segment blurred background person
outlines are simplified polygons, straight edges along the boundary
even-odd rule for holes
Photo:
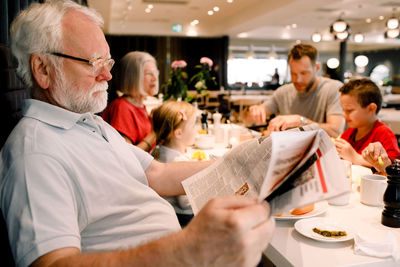
[[[280,131],[313,123],[318,123],[320,127],[326,131],[331,137],[336,137],[344,130],[344,121],[340,104],[340,95],[338,90],[343,84],[339,81],[319,76],[320,64],[317,60],[318,56],[318,52],[315,47],[307,44],[297,44],[289,51],[288,58],[288,62],[292,83],[283,85],[276,90],[270,99],[261,104],[252,106],[244,114],[243,121],[247,126],[256,125],[262,125],[266,123],[269,116],[273,114],[278,115],[269,121],[267,132],[276,131]]]
[[[181,161],[189,161],[191,159],[185,155],[188,146],[190,146],[194,144],[196,133],[195,122],[196,124],[196,109],[192,104],[182,101],[171,101],[173,100],[162,103],[162,105],[155,109],[152,118],[153,126],[157,139],[158,148],[156,148],[154,154],[155,158],[162,162]],[[171,197],[166,197],[173,207],[177,215],[180,225],[183,227],[189,223],[193,216],[193,212],[187,197],[184,194],[179,196]]]
[[[114,89],[118,90],[123,94],[111,102],[104,111],[102,115],[103,119],[114,127],[125,139],[129,143],[133,144],[146,151],[150,152],[155,145],[156,137],[151,124],[150,114],[148,114],[144,101],[147,96],[153,96],[157,94],[159,89],[159,82],[158,77],[159,73],[155,58],[147,52],[134,51],[126,54],[118,64],[113,82]]]

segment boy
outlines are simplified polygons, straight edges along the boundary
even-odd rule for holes
[[[395,159],[400,153],[396,137],[390,128],[380,122],[377,116],[382,104],[382,97],[379,88],[370,79],[365,78],[350,81],[339,89],[341,93],[340,100],[346,122],[348,128],[340,137],[336,139],[335,144],[337,150],[341,158],[351,161],[354,164],[372,167],[372,165],[362,157],[361,152],[372,142],[380,142],[386,150],[388,155],[391,160]]]

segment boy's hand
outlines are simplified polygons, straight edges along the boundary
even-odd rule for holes
[[[388,156],[386,151],[380,142],[373,142],[375,143],[370,143],[362,152],[362,156],[364,160],[371,164],[375,169],[382,173],[386,173],[385,172],[386,167],[390,165],[392,163],[389,157]]]
[[[351,161],[353,163],[357,164],[358,162],[357,158],[361,156],[354,150],[354,149],[351,145],[350,143],[349,143],[345,140],[341,138],[337,138],[335,141],[335,146],[338,152],[339,156],[343,159]]]

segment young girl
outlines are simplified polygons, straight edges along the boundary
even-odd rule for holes
[[[195,126],[196,118],[196,111],[194,106],[186,102],[166,101],[153,112],[152,122],[154,131],[156,135],[156,141],[159,146],[153,154],[156,158],[162,162],[181,161],[186,161],[190,160],[185,154],[187,147],[194,143],[196,132]],[[174,208],[181,226],[184,227],[190,221],[193,216],[193,212],[186,196],[179,196],[175,197],[170,197],[166,198]]]
[[[344,85],[340,90],[341,94],[340,100],[346,122],[349,128],[335,141],[335,145],[339,154],[342,158],[350,161],[354,164],[372,167],[371,163],[364,159],[362,155],[363,150],[372,142],[380,142],[386,151],[390,159],[395,159],[400,153],[396,137],[389,127],[379,121],[377,115],[381,107],[382,101],[382,97],[379,88],[370,79],[364,78],[363,79],[353,80]]]

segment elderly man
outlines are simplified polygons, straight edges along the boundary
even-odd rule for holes
[[[267,204],[259,204],[253,199],[242,197],[231,197],[217,198],[209,202],[186,228],[181,230],[173,209],[161,196],[184,194],[180,181],[211,164],[194,162],[162,164],[156,161],[147,153],[129,144],[109,125],[94,114],[104,109],[107,101],[107,81],[111,79],[110,71],[114,62],[110,57],[109,48],[101,29],[102,19],[93,11],[70,1],[51,1],[44,4],[33,4],[16,18],[11,28],[12,50],[18,61],[18,71],[24,81],[32,90],[32,98],[24,103],[23,116],[3,147],[0,162],[1,178],[0,205],[7,225],[12,252],[17,266],[49,266],[55,264],[63,266],[198,266],[254,266],[259,261],[261,253],[266,247],[274,229],[274,221],[270,216]]]
[[[268,131],[278,131],[317,122],[331,137],[336,137],[344,130],[344,119],[341,114],[339,87],[343,86],[341,82],[322,77],[316,76],[320,68],[320,63],[316,61],[318,55],[317,51],[313,46],[305,44],[298,44],[291,49],[288,56],[288,64],[289,64],[292,83],[281,86],[274,93],[271,99],[262,104],[251,106],[248,111],[244,114],[244,121],[246,125],[257,124],[264,124],[269,116],[273,114],[278,115],[270,121],[268,127]]]

